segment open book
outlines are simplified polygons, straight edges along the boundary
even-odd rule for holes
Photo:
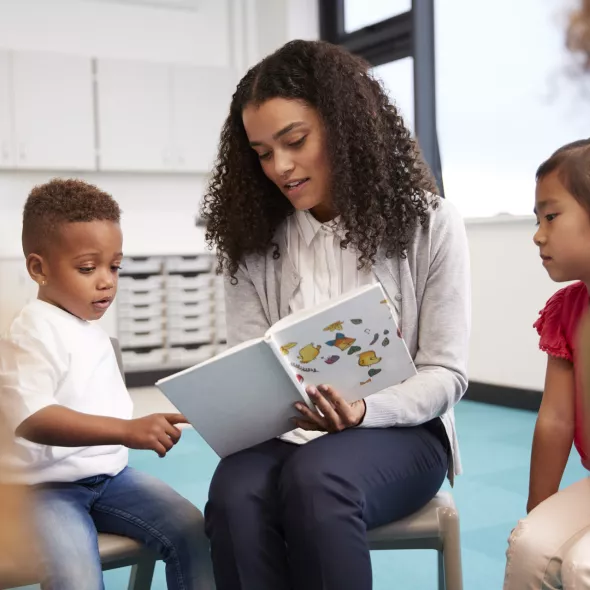
[[[305,391],[308,385],[330,384],[346,401],[353,402],[405,380],[417,372],[393,316],[392,311],[380,283],[352,291],[323,305],[288,316],[271,327],[263,337],[242,343],[205,362],[158,381],[156,385],[184,415],[216,453],[222,458],[230,454],[293,430],[292,418],[298,414],[294,407],[295,402],[304,401],[310,408],[314,408]]]

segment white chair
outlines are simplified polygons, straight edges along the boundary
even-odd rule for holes
[[[382,526],[369,532],[368,537],[369,545],[371,550],[433,549],[438,552],[438,590],[463,590],[459,520],[459,516],[451,494],[446,492],[439,492],[432,501],[419,511],[399,521]]]

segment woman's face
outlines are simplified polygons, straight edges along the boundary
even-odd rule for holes
[[[242,114],[243,123],[251,146],[257,153],[264,173],[283,193],[297,210],[310,210],[319,221],[328,221],[334,217],[335,213],[332,209],[330,194],[330,175],[327,155],[324,126],[316,110],[302,101],[273,98],[259,105],[247,105]]]

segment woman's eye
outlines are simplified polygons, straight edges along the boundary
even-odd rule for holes
[[[307,136],[304,136],[299,139],[293,142],[289,143],[289,146],[294,147],[300,147],[305,141]]]

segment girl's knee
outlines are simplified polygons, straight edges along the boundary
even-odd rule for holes
[[[519,522],[511,534],[508,541],[509,545],[506,554],[507,561],[504,590],[524,590],[530,588],[537,587],[536,583],[545,580],[547,576],[553,577],[550,560],[547,555],[547,549],[544,542],[545,536],[529,519],[525,518]]]
[[[564,557],[562,567],[562,574],[563,588],[567,590],[574,590],[580,588],[590,588],[590,537],[586,535],[573,545]]]

